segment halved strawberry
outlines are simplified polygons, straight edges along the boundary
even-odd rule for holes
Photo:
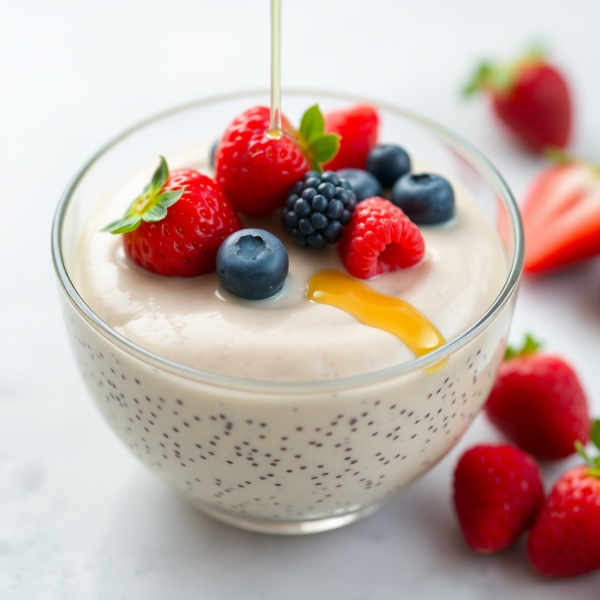
[[[584,161],[574,159],[560,153],[553,153],[559,163],[546,170],[534,181],[521,206],[526,241],[524,270],[529,273],[540,273],[600,254],[600,166]]]

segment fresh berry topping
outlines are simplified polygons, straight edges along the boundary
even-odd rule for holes
[[[233,294],[248,299],[257,300],[271,297],[282,289],[288,273],[289,263],[287,251],[279,239],[268,232],[258,229],[243,229],[232,234],[224,241],[218,251],[217,258],[217,273],[224,288]]]
[[[215,177],[236,210],[246,215],[256,217],[263,216],[284,205],[287,190],[311,168],[318,169],[320,165],[333,157],[337,151],[339,143],[338,135],[324,133],[325,123],[317,105],[307,110],[303,117],[299,131],[295,131],[288,121],[282,116],[282,135],[278,138],[268,137],[266,133],[270,126],[270,108],[258,106],[249,109],[234,119],[225,132],[218,146],[215,157]]]
[[[509,445],[479,445],[467,451],[460,460],[454,474],[454,504],[459,523],[465,540],[468,546],[477,552],[490,553],[499,551],[511,544],[528,528],[532,525],[543,502],[544,494],[539,468],[535,460],[521,450]]]
[[[455,200],[453,188],[447,180],[437,174],[414,174],[408,173],[396,181],[392,189],[391,202],[403,210],[410,220],[419,225],[430,225],[443,223],[451,218],[454,214]]]
[[[554,152],[549,155],[557,164],[543,172],[533,183],[520,206],[526,241],[525,247],[524,270],[528,273],[542,273],[574,263],[600,254],[600,213],[598,200],[600,196],[600,165],[577,159],[558,152]]]
[[[536,571],[545,576],[562,578],[580,575],[600,569],[600,461],[597,461],[596,467],[582,466],[571,469],[558,480],[545,502],[528,539],[527,549],[530,562]]]
[[[337,174],[327,170],[321,174],[314,171],[309,171],[304,175],[303,179],[295,184],[289,191],[286,202],[281,214],[284,227],[298,245],[322,248],[329,244],[338,243],[345,226],[349,223],[356,206],[356,197],[348,182],[339,178]]]
[[[412,266],[421,261],[425,253],[425,242],[418,228],[401,210],[385,199],[375,197],[364,200],[358,204],[354,213],[340,240],[339,251],[344,265],[350,274],[360,279],[368,279],[387,272]]]
[[[389,189],[395,183],[397,179],[410,172],[411,168],[411,161],[409,155],[404,149],[397,145],[391,144],[380,144],[372,149],[367,156],[367,170],[378,179],[382,186]]]
[[[367,171],[360,169],[348,168],[337,171],[337,175],[341,178],[345,179],[350,185],[356,196],[358,202],[374,196],[381,196],[383,192],[380,182],[372,175]]]
[[[377,144],[379,124],[379,117],[377,109],[370,105],[363,104],[347,109],[331,112],[326,115],[326,132],[335,133],[341,136],[339,151],[332,160],[325,164],[324,168],[334,171],[345,168],[352,168],[365,169],[368,151]]]
[[[559,70],[548,63],[540,51],[535,51],[516,62],[506,65],[497,66],[488,64],[481,65],[464,91],[467,96],[481,90],[487,92],[491,98],[494,110],[499,118],[519,140],[535,152],[541,152],[548,147],[566,148],[570,135],[572,120],[572,105],[569,90],[566,82]]]
[[[217,251],[223,240],[242,226],[231,205],[218,186],[208,177],[190,169],[179,169],[170,173],[163,157],[150,183],[128,209],[124,218],[107,226],[104,230],[114,234],[123,233],[125,252],[135,263],[152,272],[166,276],[192,277],[214,271]]]
[[[508,359],[501,364],[498,376],[485,407],[487,416],[513,443],[534,456],[544,459],[561,459],[573,453],[575,440],[587,444],[590,428],[590,421],[586,397],[578,378],[572,367],[559,357],[535,353],[539,345],[528,336],[522,349],[517,352],[509,348],[506,355]]]

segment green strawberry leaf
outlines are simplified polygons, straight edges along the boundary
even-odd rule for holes
[[[186,186],[185,186],[177,190],[173,190],[161,193],[157,198],[157,204],[165,208],[165,209],[170,207],[178,201],[182,196],[186,189]]]
[[[522,347],[517,349],[508,345],[505,351],[504,360],[508,360],[519,357],[535,354],[542,344],[534,339],[531,334],[527,333],[525,337]]]
[[[142,215],[142,220],[146,222],[157,222],[165,218],[167,214],[167,209],[160,205],[156,205]]]
[[[167,179],[169,174],[169,170],[166,161],[163,156],[160,156],[160,162],[158,167],[154,173],[151,181],[150,186],[153,191],[157,191],[161,189],[165,183]]]
[[[167,214],[167,209],[176,203],[182,196],[185,191],[185,186],[177,190],[161,191],[169,176],[169,170],[165,159],[161,155],[159,165],[154,173],[150,182],[144,189],[141,195],[136,198],[128,208],[123,219],[112,222],[101,230],[115,234],[127,233],[136,230],[142,222],[156,222],[165,218]]]
[[[593,421],[593,423],[591,437],[592,438],[590,438],[593,444],[599,449],[600,449],[600,419],[597,419]]]
[[[311,148],[313,153],[314,161],[322,164],[327,162],[333,158],[339,149],[340,139],[338,135],[334,134],[325,134],[313,143]]]
[[[299,132],[300,136],[309,144],[316,140],[324,133],[325,125],[325,120],[319,108],[318,103],[308,108],[302,117]]]
[[[583,458],[586,463],[592,467],[596,466],[594,461],[590,458],[585,449],[584,445],[578,440],[573,444],[577,453]]]
[[[133,231],[137,229],[141,223],[142,217],[138,215],[131,216],[127,216],[124,218],[113,222],[105,227],[100,231],[105,232],[109,232],[113,234],[117,234],[126,233]]]
[[[303,115],[298,133],[299,141],[309,162],[314,170],[321,171],[321,164],[328,162],[335,156],[339,148],[340,135],[325,132],[325,120],[320,110],[318,105],[312,105]]]

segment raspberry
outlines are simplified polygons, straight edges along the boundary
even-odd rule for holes
[[[344,226],[349,223],[357,201],[349,183],[330,171],[320,174],[314,171],[310,171],[290,189],[286,201],[286,205],[282,210],[282,218],[284,227],[298,245],[304,246],[308,245],[317,248],[322,248],[329,244],[338,242],[343,232]]]
[[[345,229],[339,244],[339,252],[345,267],[351,275],[363,279],[368,279],[389,271],[412,266],[422,260],[425,252],[425,242],[418,227],[409,220],[402,210],[383,198],[374,197],[364,200],[358,204],[350,222]]]
[[[544,493],[538,465],[532,457],[511,445],[480,445],[469,450],[461,457],[454,474],[454,504],[463,535],[468,546],[477,552],[486,553],[496,552],[506,547],[516,540],[534,521],[543,503]]]

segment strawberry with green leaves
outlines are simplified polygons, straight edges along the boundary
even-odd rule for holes
[[[109,224],[102,230],[116,234],[122,234],[126,254],[138,265],[152,272],[165,276],[191,277],[215,271],[216,255],[222,241],[228,236],[241,228],[241,224],[233,208],[218,186],[209,177],[190,169],[179,169],[170,173],[165,159],[160,156],[160,163],[150,182],[128,208],[124,217]]]
[[[529,560],[536,571],[545,576],[560,578],[576,576],[600,569],[600,456],[593,458],[588,455],[580,442],[575,445],[587,464],[569,470],[559,479],[547,498],[530,533],[527,546]],[[592,433],[592,440],[596,447],[600,450],[600,421],[595,421]]]
[[[215,154],[215,178],[236,210],[247,216],[258,217],[263,216],[283,206],[289,189],[309,170],[321,171],[321,165],[334,158],[339,146],[339,135],[325,132],[325,121],[317,105],[311,107],[304,113],[299,130],[295,130],[286,118],[282,116],[282,134],[278,137],[266,135],[270,128],[270,111],[268,107],[256,106],[245,111],[231,122],[220,141]]]
[[[577,375],[573,368],[562,358],[538,352],[540,344],[528,335],[523,346],[520,350],[507,349],[504,362],[500,366],[496,381],[485,406],[487,416],[513,443],[523,450],[539,458],[556,460],[568,456],[574,452],[574,443],[578,440],[587,444],[590,428],[590,420],[587,398]]]
[[[486,62],[480,66],[464,90],[465,95],[471,95],[479,91],[485,92],[490,98],[495,113],[503,124],[526,146],[538,154],[548,147],[565,148],[570,138],[572,123],[572,103],[567,83],[561,72],[554,66],[550,64],[540,50],[535,50],[518,60],[509,64],[493,65]]]

